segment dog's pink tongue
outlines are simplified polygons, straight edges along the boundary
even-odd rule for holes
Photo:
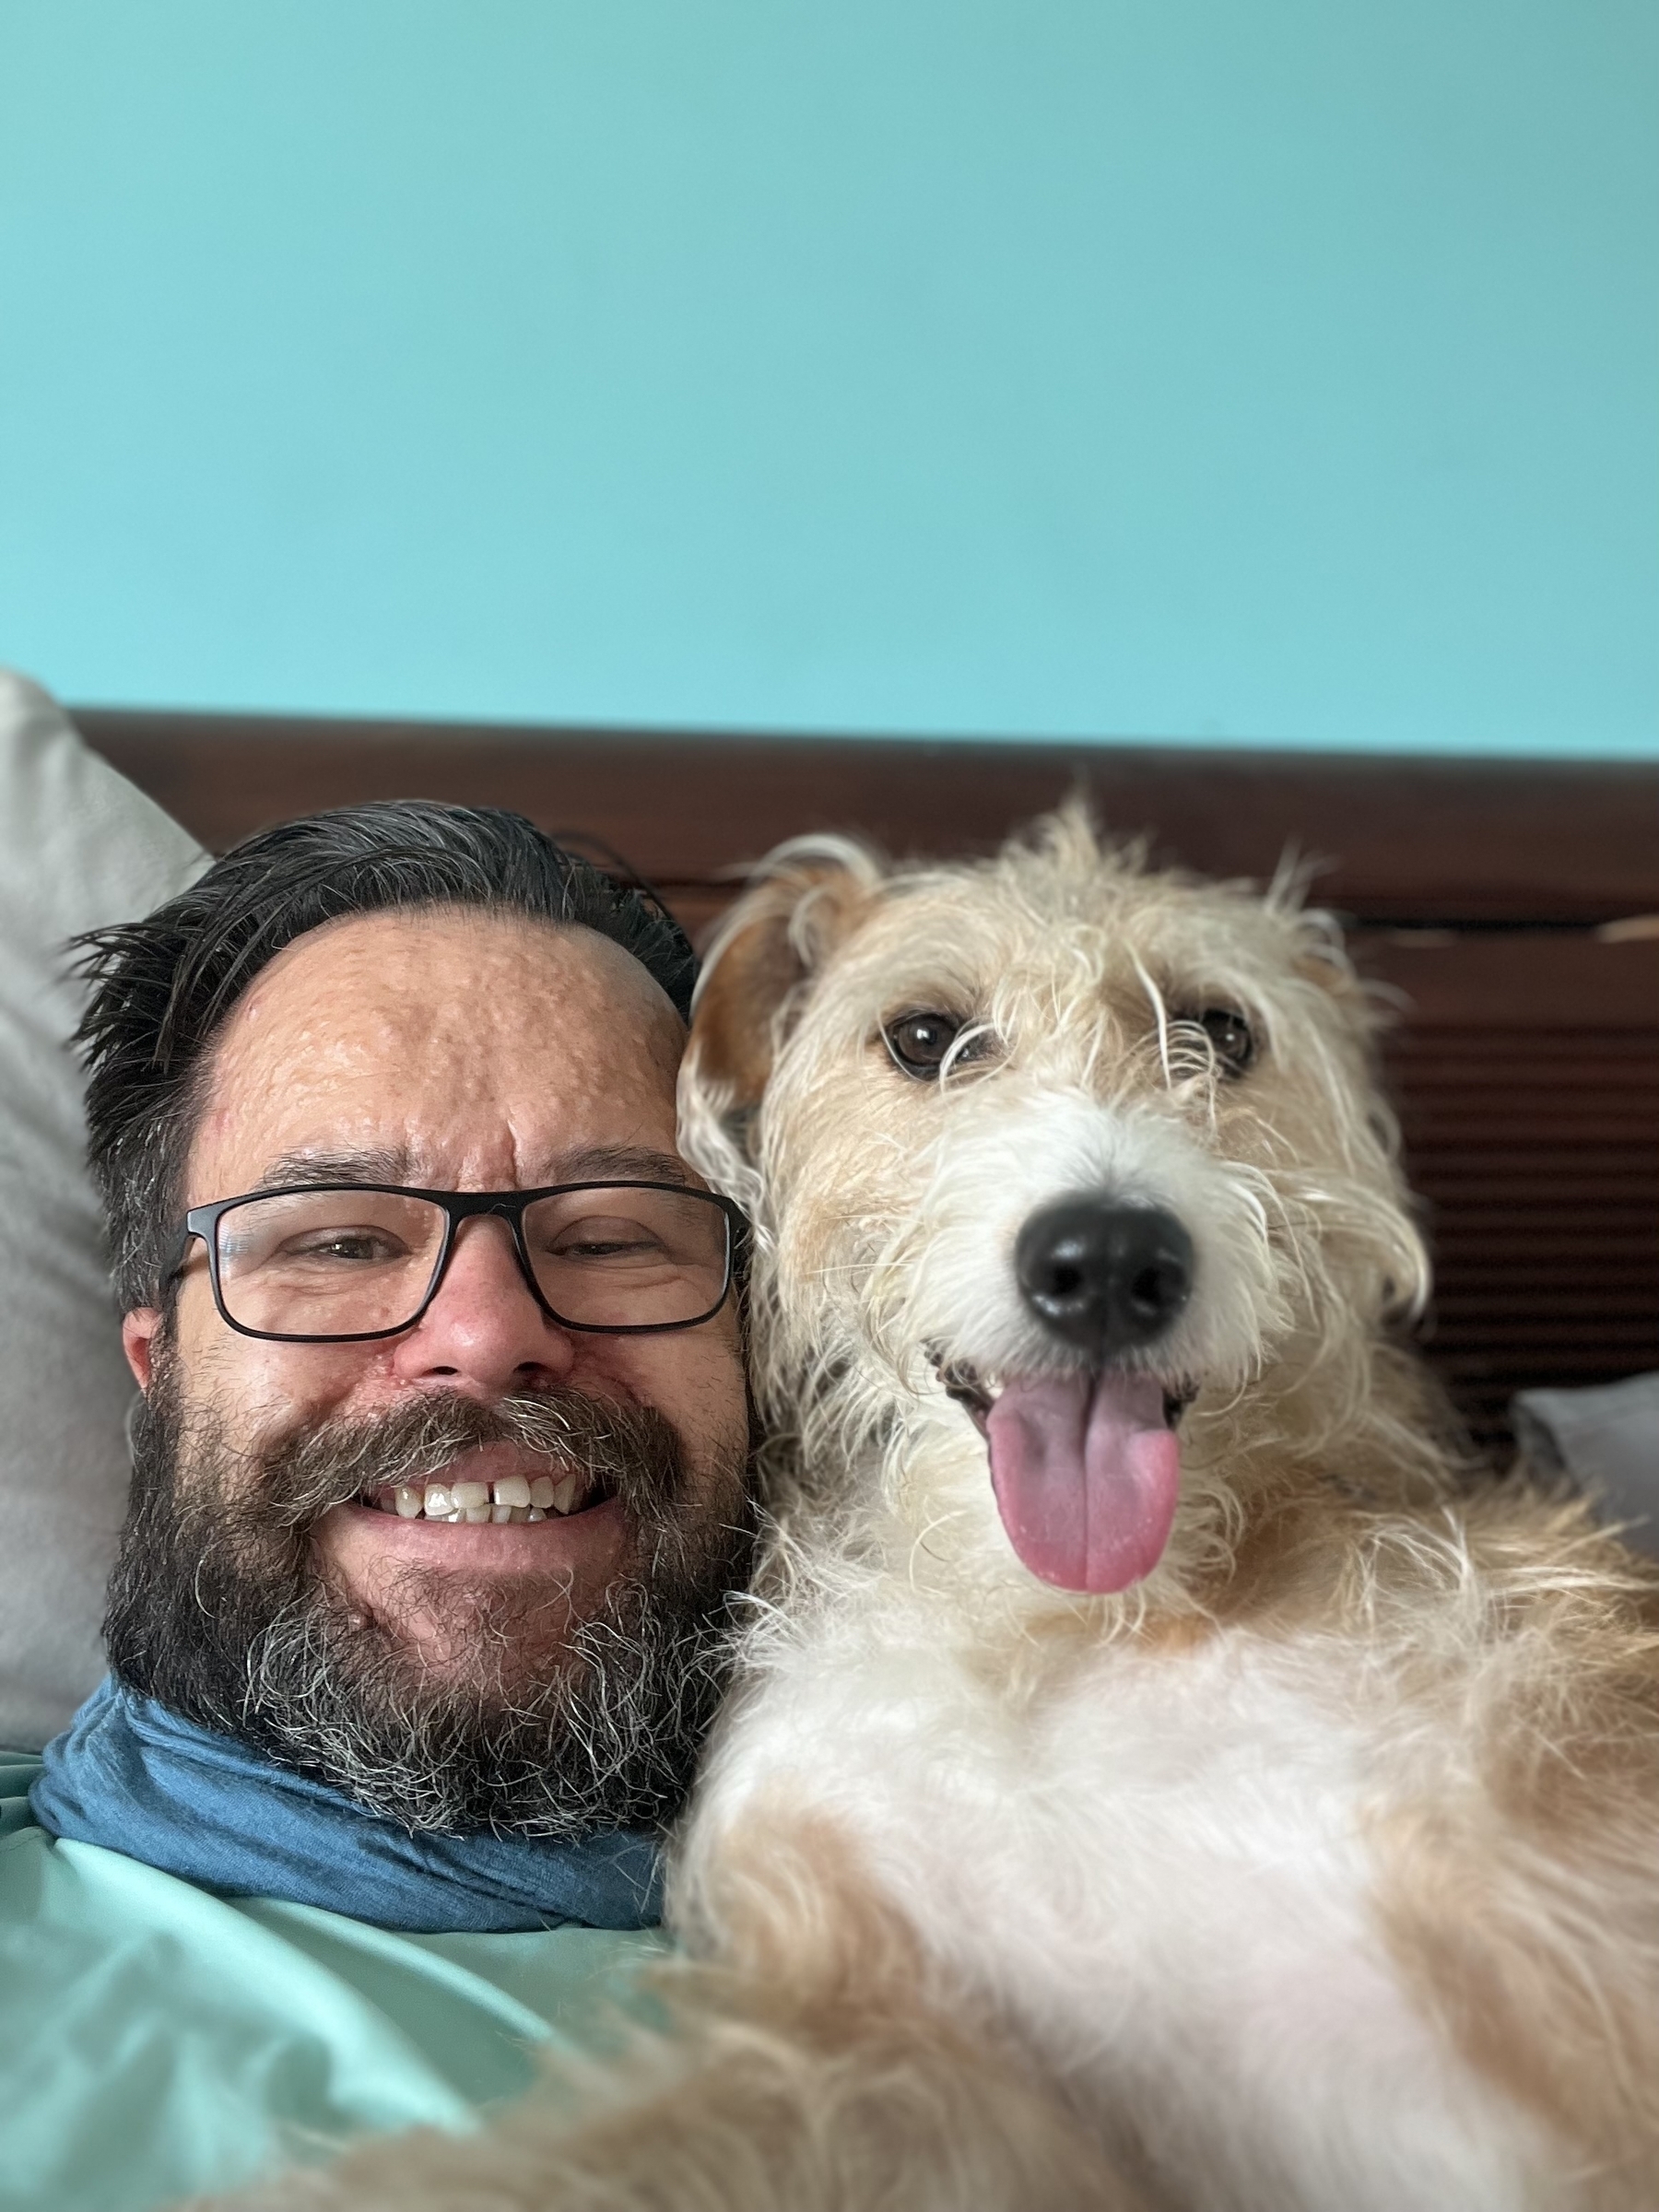
[[[1065,1588],[1100,1594],[1120,1591],[1152,1571],[1167,1544],[1176,1507],[1180,1476],[1179,1444],[1164,1419],[1162,1389],[1148,1377],[1083,1376],[1008,1382],[989,1412],[987,1426],[993,1487],[1006,1531],[1021,1561],[1039,1578]]]

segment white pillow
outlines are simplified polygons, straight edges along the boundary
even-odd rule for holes
[[[120,1347],[118,1317],[103,1255],[99,1212],[84,1161],[83,1081],[66,1043],[79,1018],[84,993],[67,975],[66,940],[81,931],[138,917],[186,887],[208,862],[185,831],[85,745],[70,722],[39,687],[0,669],[0,1747],[34,1749],[60,1729],[102,1672],[99,1623],[130,1471],[124,1419],[135,1392]]]

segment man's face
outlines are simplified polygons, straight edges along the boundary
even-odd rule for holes
[[[720,1594],[739,1577],[747,1418],[734,1303],[700,1327],[642,1337],[574,1333],[547,1319],[529,1292],[501,1219],[462,1223],[443,1285],[418,1324],[385,1341],[311,1345],[255,1341],[229,1330],[216,1312],[201,1245],[193,1241],[173,1313],[127,1316],[127,1354],[148,1402],[135,1513],[114,1592],[112,1650],[123,1671],[222,1722],[232,1685],[194,1692],[141,1655],[194,1633],[180,1583],[196,1555],[212,1568],[206,1677],[240,1668],[244,1728],[393,1813],[402,1784],[369,1785],[356,1771],[410,1759],[424,1771],[407,1786],[433,1820],[559,1825],[531,1781],[517,1794],[492,1788],[491,1767],[539,1765],[552,1777],[607,1699],[628,1702],[636,1735],[650,1704],[684,1704],[684,1670],[705,1663]],[[632,958],[594,933],[447,909],[357,917],[307,934],[262,971],[231,1013],[212,1052],[188,1163],[186,1204],[324,1177],[456,1190],[507,1190],[596,1178],[692,1181],[675,1153],[675,1078],[684,1031],[662,991]],[[406,1482],[412,1453],[426,1479],[493,1481],[620,1464],[612,1496],[569,1515],[504,1525],[406,1519],[383,1509],[382,1474]],[[583,1817],[629,1816],[656,1785],[617,1783]],[[441,1745],[459,1776],[446,1810],[432,1767]],[[328,1751],[344,1722],[364,1739],[333,1764]],[[642,1688],[629,1644],[664,1678]],[[577,1800],[594,1792],[573,1772],[562,1779]]]

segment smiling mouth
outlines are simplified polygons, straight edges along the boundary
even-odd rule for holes
[[[451,1524],[524,1524],[572,1517],[602,1504],[615,1494],[610,1485],[599,1477],[574,1469],[559,1476],[512,1474],[494,1480],[434,1478],[409,1484],[376,1486],[362,1494],[358,1502],[371,1509],[406,1520],[422,1519]]]
[[[934,1359],[935,1371],[947,1395],[964,1409],[982,1435],[987,1434],[989,1418],[1003,1387],[999,1382],[984,1377],[971,1363]],[[1163,1414],[1166,1426],[1172,1430],[1178,1429],[1183,1416],[1198,1394],[1198,1384],[1186,1382],[1163,1387]]]

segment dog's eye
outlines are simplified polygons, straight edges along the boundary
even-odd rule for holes
[[[1208,1008],[1194,1017],[1196,1024],[1205,1030],[1215,1052],[1224,1077],[1234,1077],[1243,1075],[1255,1057],[1255,1041],[1249,1023],[1241,1014],[1231,1008]]]
[[[935,1076],[963,1026],[955,1018],[937,1012],[919,1011],[905,1014],[885,1026],[882,1036],[896,1065],[908,1076],[923,1080]]]

